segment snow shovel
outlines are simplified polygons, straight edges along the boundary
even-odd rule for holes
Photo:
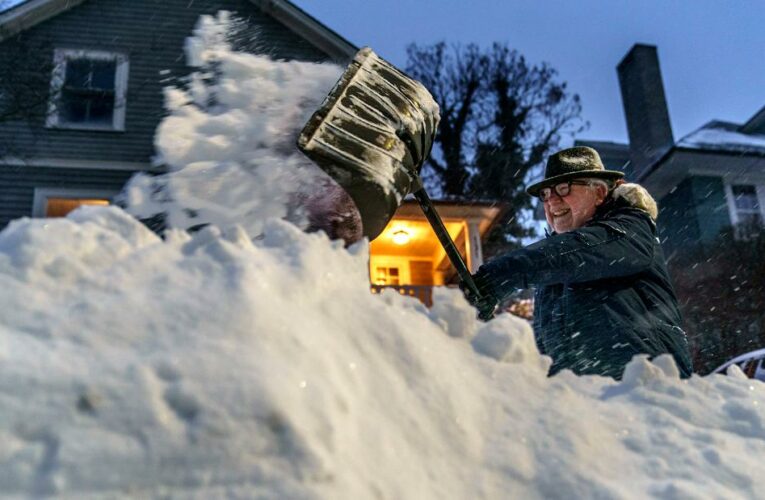
[[[298,148],[335,180],[352,198],[359,212],[363,226],[363,234],[372,240],[382,232],[405,197],[410,193],[415,197],[468,292],[467,297],[479,310],[479,317],[485,320],[492,318],[496,302],[481,295],[453,241],[424,189],[419,171],[430,153],[439,120],[438,106],[423,84],[407,76],[366,47],[359,51],[322,104],[305,125],[298,139]]]

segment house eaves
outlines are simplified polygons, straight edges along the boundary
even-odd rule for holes
[[[357,47],[288,0],[249,0],[254,4],[258,6],[262,11],[270,15],[291,30],[304,37],[307,41],[327,54],[335,61],[345,63],[351,60],[357,51]]]
[[[85,0],[29,0],[14,7],[0,15],[0,42],[15,35],[65,11],[83,2]]]
[[[325,53],[333,60],[337,62],[348,62],[356,52],[358,48],[295,5],[287,0],[248,0],[253,4],[294,32]],[[38,24],[82,3],[85,0],[27,0],[0,15],[0,42]]]
[[[647,167],[637,181],[643,182],[665,163],[673,154],[683,152],[698,154],[704,154],[727,155],[739,157],[765,157],[765,137],[742,134],[738,132],[739,126],[725,122],[713,121],[681,139]]]

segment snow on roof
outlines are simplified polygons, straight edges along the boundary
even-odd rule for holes
[[[712,121],[681,139],[675,146],[696,149],[735,152],[758,153],[765,154],[765,135],[743,133],[739,131],[740,126],[729,122],[717,121]]]

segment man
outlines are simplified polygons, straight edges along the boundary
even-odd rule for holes
[[[624,367],[634,355],[644,353],[653,357],[667,352],[674,357],[682,376],[691,376],[692,366],[675,294],[666,269],[665,259],[656,234],[657,205],[644,188],[636,184],[624,184],[622,172],[605,170],[597,151],[587,147],[575,147],[553,154],[548,160],[543,180],[526,188],[528,194],[540,197],[551,233],[543,240],[524,248],[507,253],[480,267],[474,278],[481,295],[500,301],[519,288],[535,287],[534,329],[540,351],[552,357],[551,375],[565,368],[579,374],[595,374],[620,378]]]

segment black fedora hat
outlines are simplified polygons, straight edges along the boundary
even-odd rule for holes
[[[596,149],[584,146],[578,146],[558,151],[549,157],[546,164],[544,179],[530,186],[525,190],[529,195],[536,196],[542,188],[554,185],[572,179],[585,177],[590,178],[600,178],[606,180],[615,180],[623,177],[625,173],[618,171],[606,170]]]

